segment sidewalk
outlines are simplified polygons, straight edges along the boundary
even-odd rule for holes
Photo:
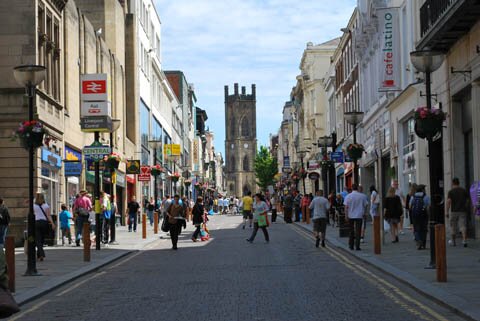
[[[153,228],[147,224],[147,239],[142,239],[141,225],[140,224],[136,232],[128,232],[127,227],[118,226],[116,230],[116,240],[118,245],[102,245],[101,250],[91,249],[91,258],[90,262],[83,262],[83,246],[78,247],[70,245],[62,246],[45,247],[46,256],[43,262],[36,261],[37,271],[42,275],[38,276],[23,276],[27,267],[27,257],[24,253],[23,247],[15,249],[15,259],[16,291],[14,294],[15,299],[20,305],[32,300],[45,293],[66,283],[98,269],[135,251],[148,248],[153,242],[162,240],[161,247],[170,248],[170,241],[165,232],[161,232],[159,227],[159,234],[153,234]],[[187,224],[187,231],[191,230],[191,224]]]
[[[361,251],[351,251],[348,247],[348,238],[340,238],[338,229],[327,225],[327,246],[331,245],[341,248],[360,259],[382,270],[403,282],[408,284],[428,296],[454,309],[473,320],[480,320],[480,293],[479,289],[480,257],[480,242],[476,240],[468,240],[468,247],[464,248],[458,238],[456,247],[447,246],[447,283],[440,283],[436,281],[436,270],[425,269],[430,260],[429,240],[427,240],[427,250],[416,250],[412,229],[404,229],[405,234],[399,236],[399,243],[391,244],[391,234],[385,233],[385,241],[382,245],[381,254],[376,256],[373,252],[373,238],[372,234],[373,226],[370,221],[367,225],[365,237],[365,243],[361,244]],[[312,232],[313,224],[300,223],[294,223]]]

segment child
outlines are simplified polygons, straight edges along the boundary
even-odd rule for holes
[[[72,214],[68,211],[66,204],[62,204],[61,207],[62,210],[59,215],[60,225],[62,236],[62,246],[65,245],[65,238],[69,238],[68,239],[70,245],[72,241],[70,230],[70,222],[73,218]]]

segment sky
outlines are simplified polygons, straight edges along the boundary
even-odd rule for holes
[[[268,145],[270,134],[276,134],[281,124],[283,106],[290,98],[291,89],[296,83],[296,76],[300,73],[299,66],[303,52],[308,42],[319,44],[340,36],[340,29],[346,26],[355,7],[357,0],[163,0],[154,0],[162,24],[161,45],[163,70],[180,70],[184,72],[188,82],[194,84],[197,106],[207,111],[208,119],[206,125],[215,135],[215,150],[224,154],[225,125],[224,112],[224,86],[228,84],[231,95],[234,83],[246,87],[247,94],[251,94],[251,85],[256,83],[257,107],[257,145]]]

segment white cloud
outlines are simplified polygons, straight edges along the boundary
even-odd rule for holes
[[[156,7],[162,22],[162,38],[163,68],[181,70],[185,73],[188,81],[195,84],[198,105],[206,110],[209,118],[207,124],[215,133],[217,150],[224,151],[224,85],[228,85],[231,92],[235,81],[241,86],[246,86],[249,93],[252,82],[257,85],[257,132],[259,144],[267,144],[269,133],[276,133],[282,118],[281,112],[284,104],[289,98],[290,92],[296,81],[295,77],[299,72],[298,66],[307,42],[321,43],[341,35],[340,28],[346,26],[356,4],[356,0],[332,0],[310,1],[287,0],[156,0]]]

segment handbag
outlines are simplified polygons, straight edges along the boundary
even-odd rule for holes
[[[165,214],[162,222],[161,229],[164,232],[169,232],[170,228],[170,225],[168,221],[168,216]]]
[[[267,219],[265,215],[260,215],[258,218],[257,222],[259,227],[266,227],[267,225]]]
[[[18,304],[16,302],[11,294],[9,290],[5,289],[2,287],[0,287],[0,318],[6,318],[20,311]]]

